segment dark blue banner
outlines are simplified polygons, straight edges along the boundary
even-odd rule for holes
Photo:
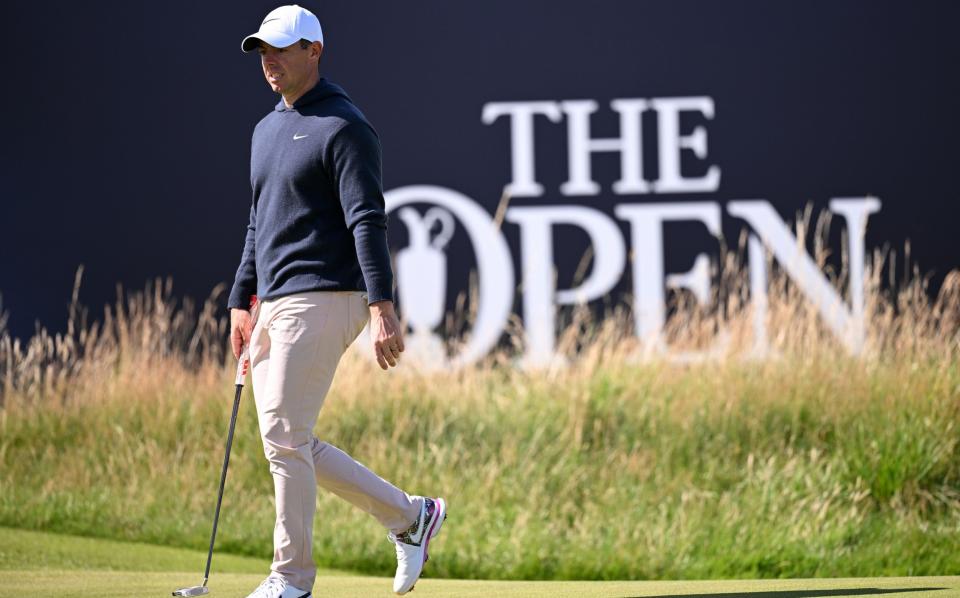
[[[960,133],[958,5],[945,2],[706,2],[667,0],[642,2],[303,2],[321,18],[326,44],[320,70],[346,88],[380,133],[401,304],[415,334],[428,346],[475,272],[480,302],[472,349],[452,358],[470,361],[495,343],[510,312],[521,316],[541,357],[552,351],[554,310],[580,302],[622,301],[633,309],[638,335],[656,342],[664,299],[673,287],[702,295],[722,237],[734,244],[742,230],[782,262],[791,261],[781,226],[809,204],[836,214],[833,239],[840,252],[840,231],[866,234],[847,249],[912,246],[912,257],[937,283],[958,264],[955,146]],[[239,260],[249,208],[249,142],[253,126],[277,101],[262,78],[258,56],[240,53],[240,42],[277,3],[18,3],[8,7],[9,59],[2,125],[4,208],[0,223],[0,289],[14,335],[28,336],[36,321],[63,330],[75,271],[86,265],[80,301],[96,309],[116,298],[116,284],[137,290],[155,276],[173,276],[175,293],[203,299],[218,282],[231,283]],[[793,275],[822,312],[843,312],[828,324],[842,337],[856,324],[856,304],[838,302],[801,263]]]

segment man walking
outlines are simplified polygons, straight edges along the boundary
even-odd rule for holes
[[[252,204],[243,253],[229,299],[232,351],[238,357],[243,343],[249,343],[254,395],[264,450],[274,481],[276,509],[273,561],[269,577],[247,598],[302,598],[310,596],[317,574],[312,555],[312,531],[318,484],[371,514],[388,530],[399,558],[393,590],[401,595],[413,588],[426,561],[429,540],[438,533],[447,513],[444,499],[408,495],[331,445],[313,437],[313,429],[340,358],[369,320],[376,358],[382,369],[396,366],[404,349],[402,330],[393,306],[393,280],[386,238],[386,219],[381,180],[380,146],[376,133],[342,88],[319,76],[318,65],[323,49],[322,27],[314,14],[294,4],[277,8],[266,16],[257,32],[242,41],[243,52],[259,51],[264,75],[271,88],[282,96],[275,109],[258,123],[253,133],[251,163]],[[255,323],[248,311],[251,296],[257,293],[262,303]]]

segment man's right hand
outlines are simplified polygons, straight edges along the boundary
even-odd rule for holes
[[[252,334],[253,322],[249,311],[237,308],[231,308],[230,312],[231,320],[231,329],[230,338],[232,351],[235,358],[239,359],[243,346],[249,342]]]

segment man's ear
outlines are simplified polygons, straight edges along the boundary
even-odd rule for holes
[[[317,41],[312,43],[310,48],[311,52],[311,58],[315,54],[318,60],[318,62],[321,57],[323,52],[323,46],[321,42]]]

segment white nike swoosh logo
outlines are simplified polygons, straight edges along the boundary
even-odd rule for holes
[[[308,134],[302,135],[295,134],[293,137],[294,140],[298,140],[304,138],[308,136]]]

